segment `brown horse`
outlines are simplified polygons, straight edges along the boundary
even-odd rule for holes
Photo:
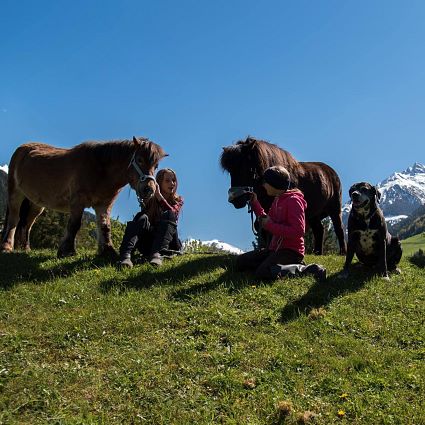
[[[314,253],[323,254],[323,244],[324,228],[321,220],[327,216],[331,218],[339,244],[341,254],[345,254],[346,248],[341,216],[342,195],[340,179],[335,171],[325,163],[319,162],[299,162],[288,152],[273,144],[249,137],[244,141],[238,141],[235,145],[224,147],[221,157],[221,167],[231,175],[231,188],[229,192],[229,201],[237,208],[241,208],[247,205],[247,197],[231,195],[239,188],[252,187],[257,194],[259,200],[267,212],[274,198],[268,197],[262,185],[262,178],[264,170],[270,166],[283,165],[290,173],[292,187],[297,187],[303,192],[307,202],[306,219],[308,224],[311,228],[314,236]]]
[[[45,208],[70,213],[69,219],[65,235],[58,248],[58,257],[75,255],[75,237],[81,225],[82,215],[85,208],[93,207],[96,213],[98,232],[98,252],[102,255],[116,255],[111,239],[110,216],[113,203],[121,189],[128,183],[136,192],[140,201],[146,200],[153,195],[155,188],[154,172],[160,160],[167,155],[161,147],[145,138],[135,138],[131,140],[111,141],[102,143],[86,142],[69,149],[59,148],[41,143],[28,143],[17,148],[11,158],[8,177],[8,203],[4,235],[1,247],[1,252],[11,252],[14,247],[15,234],[26,250],[30,249],[29,237],[32,225]]]

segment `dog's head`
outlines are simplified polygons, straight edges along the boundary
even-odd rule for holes
[[[369,210],[377,205],[380,199],[381,194],[377,188],[366,182],[362,182],[354,184],[350,187],[349,191],[349,195],[351,199],[352,203],[352,208],[355,210]]]

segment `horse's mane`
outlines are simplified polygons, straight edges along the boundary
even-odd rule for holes
[[[130,155],[134,150],[134,147],[131,140],[113,140],[109,141],[88,141],[75,146],[72,150],[76,152],[83,152],[89,155],[92,155],[99,159],[102,163],[103,162],[119,161],[123,159],[128,159]]]
[[[299,162],[288,152],[274,144],[248,136],[245,140],[239,140],[234,145],[224,148],[220,160],[221,167],[227,171],[238,169],[242,164],[250,163],[261,176],[265,169],[273,165],[282,165],[288,170],[291,175],[298,174],[300,166]]]
[[[102,162],[108,163],[123,160],[129,161],[129,159],[134,152],[136,146],[133,140],[121,139],[122,140],[101,141],[103,142],[92,141],[88,141],[75,146],[72,150],[79,151],[84,151],[95,156]],[[146,138],[139,137],[138,139],[141,143],[141,148],[151,164],[158,163],[165,153],[161,147],[153,142]]]

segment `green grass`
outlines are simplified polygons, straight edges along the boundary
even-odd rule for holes
[[[410,256],[412,255],[420,249],[424,250],[425,252],[425,232],[421,233],[413,236],[401,241],[403,250],[403,255],[406,256]]]
[[[345,281],[334,277],[342,268],[343,258],[338,256],[306,257],[308,262],[320,262],[328,268],[329,280],[318,284],[310,277],[259,283],[252,275],[235,273],[233,257],[224,255],[187,255],[170,260],[160,269],[152,269],[147,263],[121,272],[87,252],[71,259],[56,260],[52,250],[29,253],[0,255],[0,423],[9,424],[255,424],[302,423],[301,415],[309,411],[314,414],[313,424],[424,424],[424,363],[425,273],[404,259],[401,264],[403,273],[384,281],[355,264],[351,277]],[[277,406],[283,400],[293,406],[287,416]]]

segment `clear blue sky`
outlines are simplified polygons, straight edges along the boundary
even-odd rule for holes
[[[314,0],[272,1],[231,0],[107,1],[0,1],[0,120],[1,138],[0,165],[7,164],[15,148],[26,141],[40,141],[68,148],[85,140],[108,140],[143,135],[161,144],[170,155],[161,165],[176,169],[185,205],[180,224],[181,236],[205,240],[217,238],[248,250],[253,239],[247,210],[235,210],[227,201],[228,177],[218,167],[221,148],[249,135],[268,140],[288,150],[298,159],[326,162],[336,169],[342,180],[345,200],[349,186],[360,179],[375,183],[397,170],[403,170],[416,161],[425,163],[425,4],[424,0],[394,1]],[[126,187],[113,208],[113,216],[125,220],[131,218],[138,208],[136,197]]]

